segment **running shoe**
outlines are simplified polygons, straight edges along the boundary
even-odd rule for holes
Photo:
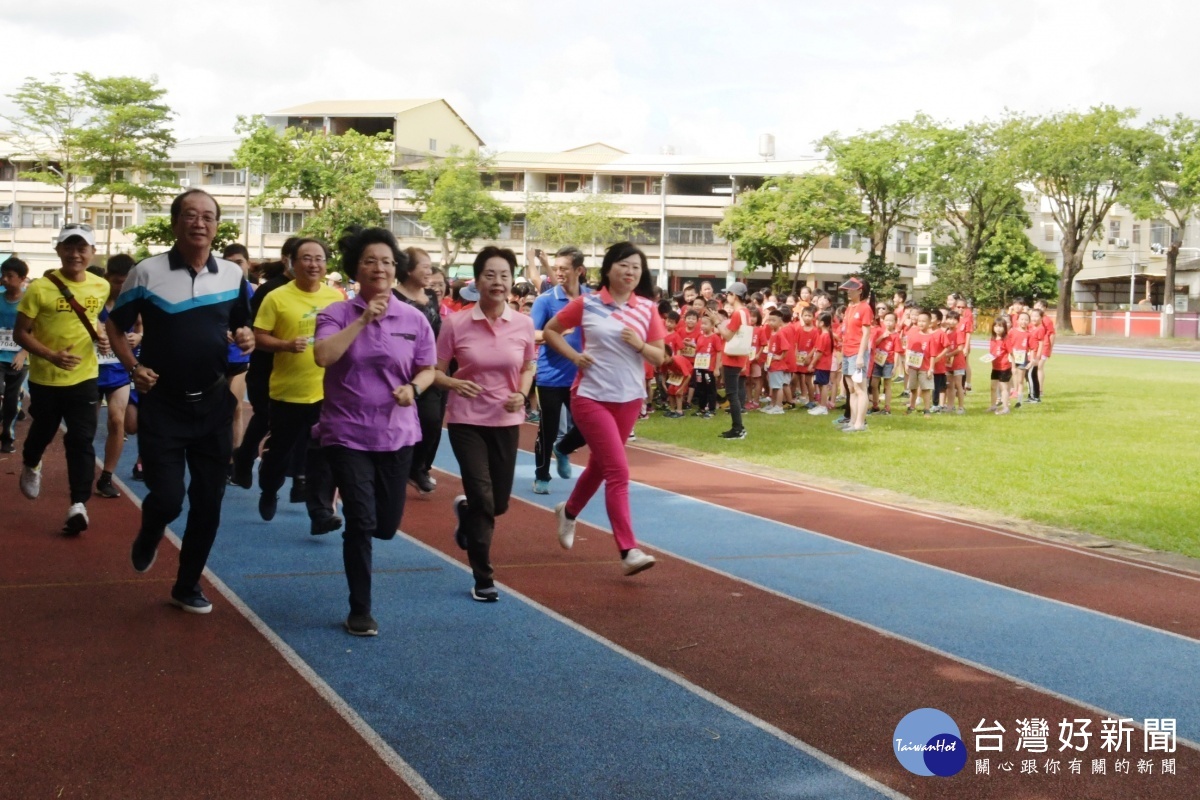
[[[654,557],[643,552],[637,548],[632,548],[622,560],[624,575],[631,576],[654,566],[656,562]]]
[[[212,608],[211,602],[206,598],[202,592],[198,591],[186,594],[179,594],[172,590],[170,600],[170,604],[188,613],[197,614],[207,614],[211,612]]]
[[[472,588],[471,595],[472,599],[479,602],[491,603],[499,601],[499,593],[489,580],[488,585],[482,585],[478,583]]]
[[[563,549],[571,549],[573,545],[575,533],[576,520],[569,518],[566,513],[566,501],[556,504],[554,511],[557,522],[557,528],[560,545]]]
[[[69,508],[63,531],[65,535],[77,535],[88,528],[89,524],[89,520],[86,507],[83,503],[73,503]]]
[[[115,487],[112,481],[111,475],[102,475],[95,485],[95,494],[101,497],[108,498],[119,498],[121,495],[120,491]]]
[[[532,486],[532,490],[534,494],[543,495],[550,495],[549,481],[535,480]]]
[[[33,500],[37,499],[40,493],[42,475],[40,462],[37,466],[31,468],[27,466],[23,467],[19,480],[19,487],[22,494],[29,499]]]
[[[351,613],[344,622],[344,627],[349,634],[362,637],[376,636],[378,633],[378,626],[376,622],[370,614],[357,614]]]
[[[569,456],[564,454],[559,451],[555,444],[552,448],[552,452],[555,460],[557,472],[560,478],[565,480],[572,478],[572,465]]]
[[[827,408],[822,405],[817,405],[814,407],[809,409],[807,413],[814,416],[825,415],[829,413]]]
[[[456,543],[460,549],[466,550],[468,544],[465,532],[462,531],[462,517],[467,505],[467,499],[465,495],[459,495],[454,498],[453,505],[453,509],[456,520],[453,536]]]
[[[746,438],[747,434],[746,430],[744,429],[731,429],[717,435],[721,438],[731,440],[741,440]]]

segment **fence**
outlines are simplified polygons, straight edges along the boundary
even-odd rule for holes
[[[1121,336],[1132,338],[1152,338],[1161,337],[1163,330],[1163,313],[1155,311],[1073,311],[1072,316],[1072,327],[1075,333],[1084,335]],[[1200,339],[1200,314],[1192,313],[1175,313],[1175,337],[1182,338]]]

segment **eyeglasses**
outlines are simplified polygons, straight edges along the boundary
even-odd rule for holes
[[[201,214],[194,212],[189,212],[182,215],[183,220],[190,224],[200,221],[209,226],[215,224],[217,220],[216,216],[212,214]]]
[[[304,264],[326,264],[326,258],[321,255],[306,255],[297,258],[297,261]]]

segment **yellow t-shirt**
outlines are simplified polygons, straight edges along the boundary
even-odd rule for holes
[[[257,329],[265,330],[277,338],[287,341],[303,336],[308,338],[308,347],[303,353],[275,352],[269,386],[270,399],[302,404],[315,403],[323,399],[323,383],[324,369],[316,365],[313,352],[313,340],[318,312],[331,304],[345,299],[336,289],[323,285],[314,292],[303,292],[293,281],[267,294],[252,324]]]
[[[71,386],[98,377],[98,363],[95,345],[83,324],[57,287],[43,276],[30,284],[18,307],[18,312],[33,320],[32,333],[39,342],[55,352],[67,349],[82,360],[77,367],[69,371],[60,369],[49,361],[30,354],[30,381],[41,385],[54,386]],[[94,328],[100,328],[99,315],[108,299],[110,286],[104,278],[85,272],[83,282],[73,282],[63,276],[61,270],[56,270],[57,275],[83,307]]]

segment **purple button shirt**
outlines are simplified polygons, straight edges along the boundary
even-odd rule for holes
[[[338,445],[361,451],[393,451],[420,441],[421,435],[416,406],[399,407],[392,393],[396,388],[408,384],[421,368],[436,365],[435,341],[431,326],[420,311],[390,296],[386,316],[371,323],[358,335],[338,362],[326,368],[324,378],[324,398],[317,434],[321,446]],[[364,312],[367,301],[357,298],[332,304],[318,313],[315,340],[320,341],[346,328]]]

